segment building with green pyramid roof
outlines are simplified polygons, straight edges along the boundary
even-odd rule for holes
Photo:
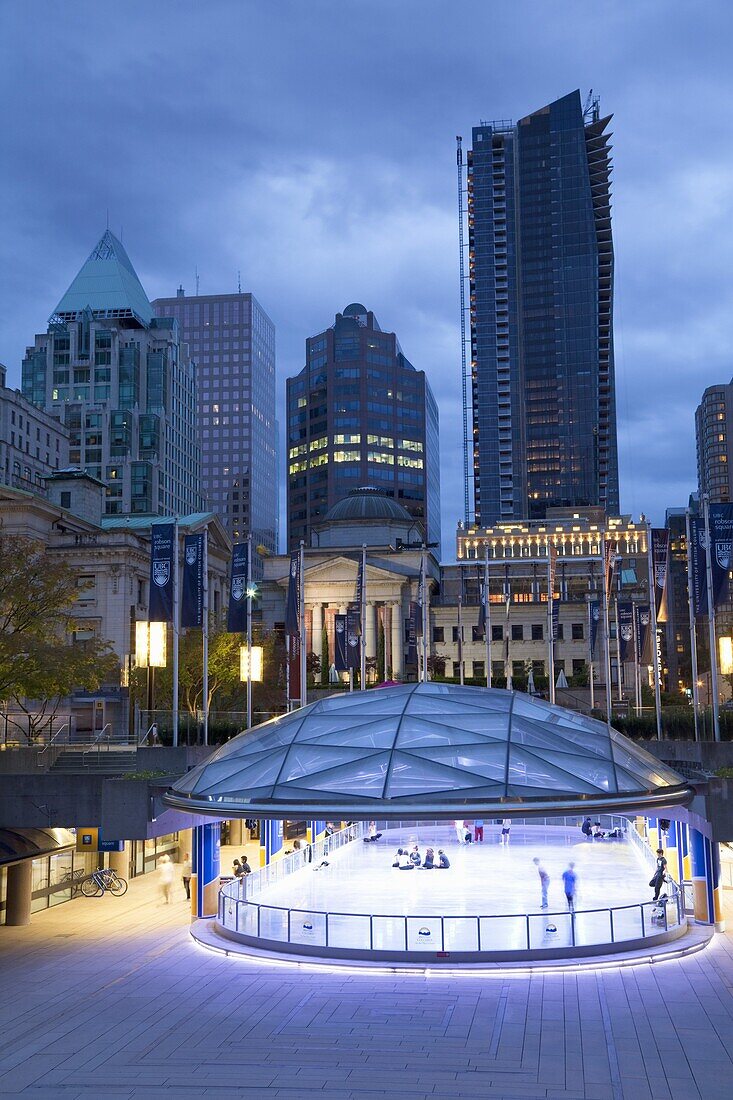
[[[195,368],[174,318],[157,317],[123,244],[107,228],[52,312],[46,333],[37,335],[22,364],[22,391],[25,398],[55,417],[69,429],[69,462],[106,483],[106,515],[179,515],[199,511],[203,506],[200,489],[200,457],[197,437]]]

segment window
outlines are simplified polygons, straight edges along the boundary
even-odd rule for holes
[[[480,642],[484,640],[484,634],[482,629],[477,625],[472,625],[472,642]]]
[[[503,627],[500,625],[492,625],[491,631],[492,637],[492,641],[503,641]]]
[[[573,659],[572,664],[572,672],[573,676],[581,674],[585,671],[585,661],[582,659]]]
[[[481,679],[485,678],[485,665],[484,661],[472,661],[472,678]]]
[[[556,640],[560,641],[564,641],[564,628],[562,623],[557,623],[557,635]]]
[[[584,637],[584,623],[574,623],[571,625],[572,639],[575,640],[582,640]]]
[[[494,680],[499,679],[503,679],[505,672],[503,660],[493,660],[491,665],[492,671],[492,677]]]
[[[531,639],[534,641],[542,641],[544,637],[544,631],[543,624],[532,624],[531,629]]]
[[[512,641],[523,641],[523,626],[520,624],[515,624],[511,626],[511,635]]]
[[[444,627],[439,627],[435,626],[433,629],[433,642],[444,642]]]
[[[512,678],[523,678],[525,675],[525,665],[523,661],[519,660],[512,660]]]
[[[453,643],[457,643],[459,636],[458,627],[453,625],[452,630],[452,639]]]
[[[71,491],[64,491],[60,493],[60,506],[65,509],[69,509],[71,506]],[[19,466],[18,468],[18,474],[19,472]]]

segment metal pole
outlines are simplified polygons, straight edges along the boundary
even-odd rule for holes
[[[301,677],[300,705],[304,707],[307,703],[307,665],[306,642],[306,629],[304,575],[304,541],[300,540],[299,593],[299,602],[300,620],[299,624],[300,634],[300,667]]]
[[[173,598],[174,602],[173,615],[173,695],[172,699],[173,739],[174,748],[178,744],[179,678],[179,640],[180,618],[179,583],[179,547],[178,522],[177,517],[174,523],[174,557]]]
[[[429,627],[429,609],[428,586],[426,572],[426,547],[423,543],[421,554],[421,564],[422,586],[421,600],[422,610],[422,651],[423,655],[422,678],[423,682],[427,682],[428,677],[427,672],[428,635]]]
[[[699,742],[699,697],[697,647],[692,568],[691,537],[691,529],[690,510],[686,509],[685,515],[686,521],[686,540],[689,624],[692,670],[692,684],[695,740]]]
[[[491,652],[491,632],[490,609],[489,574],[488,549],[488,542],[485,546],[484,577],[484,608],[485,630],[486,687],[491,689],[492,683]]]
[[[661,655],[659,646],[657,616],[656,611],[656,580],[655,576],[652,550],[651,527],[647,522],[647,552],[649,583],[651,621],[653,638],[653,654],[657,740],[661,740],[662,736],[661,709]]]
[[[592,634],[592,614],[591,605],[589,601],[588,606],[588,617],[587,624],[588,636],[589,678],[590,698],[591,710],[595,709],[594,672],[594,668]]]
[[[609,614],[608,571],[606,565],[606,541],[604,533],[601,542],[602,555],[601,559],[602,577],[602,600],[603,604],[605,653],[606,704],[607,722],[611,723],[612,715],[611,676],[610,639]]]
[[[716,743],[720,741],[717,652],[715,610],[713,592],[712,565],[712,556],[715,551],[715,547],[711,535],[709,511],[709,496],[706,492],[703,496],[703,507],[707,546],[706,553],[706,575],[708,610],[709,640],[711,677],[711,697],[714,739]]]
[[[204,745],[208,745],[209,703],[209,671],[208,667],[209,653],[209,593],[208,570],[208,526],[204,532],[203,555],[203,611],[202,634],[203,658],[203,741]]]
[[[464,684],[463,645],[462,607],[462,593],[459,593],[458,600],[458,646],[459,668],[459,682],[462,687]],[[463,583],[463,576],[461,572],[461,587]]]
[[[632,606],[632,613],[633,642],[634,650],[634,675],[635,705],[637,716],[641,715],[641,689],[640,666],[640,658],[637,628],[637,615],[636,606]]]
[[[618,593],[614,601],[614,614],[616,631],[617,669],[617,696],[619,702],[623,702],[622,675],[622,664],[621,657],[619,620],[618,611]]]
[[[554,672],[554,642],[553,619],[553,592],[551,548],[551,543],[548,537],[547,542],[547,603],[548,607],[547,616],[548,644],[548,670],[549,698],[552,705],[556,700],[556,692]]]
[[[252,536],[250,531],[247,537],[247,590],[246,594],[247,602],[246,634],[247,638],[248,666],[248,674],[246,687],[247,729],[251,729],[252,723],[252,581],[251,577],[252,565],[251,552]]]
[[[361,576],[361,591],[360,614],[361,631],[360,646],[360,690],[366,690],[366,545],[362,543]]]

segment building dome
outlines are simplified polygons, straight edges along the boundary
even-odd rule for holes
[[[687,804],[693,793],[680,776],[608,725],[517,692],[434,683],[421,683],[332,696],[235,737],[176,783],[164,797],[168,805],[194,813],[296,819],[433,819],[437,817],[518,816],[620,812]]]
[[[320,524],[343,521],[353,522],[374,520],[378,521],[416,523],[407,510],[388,496],[381,489],[366,486],[355,489],[335,504],[329,511]]]
[[[348,317],[355,317],[364,315],[368,312],[365,306],[360,303],[352,303],[343,309],[343,316]]]

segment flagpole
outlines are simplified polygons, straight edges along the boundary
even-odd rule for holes
[[[652,548],[651,526],[647,521],[647,552],[650,600],[650,608],[653,643],[653,656],[657,739],[662,740],[661,705],[661,673],[660,662],[661,656],[658,635],[658,630],[656,606],[656,584]]]
[[[552,566],[552,545],[548,536],[547,543],[547,557],[548,561],[547,568],[548,638],[548,669],[549,697],[551,705],[556,703],[556,693],[554,671],[554,650],[553,593]]]
[[[588,602],[588,643],[589,665],[589,676],[590,698],[591,710],[595,710],[594,677],[593,642],[592,607],[592,603]]]
[[[361,595],[359,612],[361,633],[360,640],[360,688],[362,691],[366,690],[366,544],[362,544],[361,573]]]
[[[491,639],[490,604],[489,578],[488,544],[486,542],[485,547],[484,574],[484,614],[485,636],[486,683],[487,688],[491,688],[492,684],[491,653]]]
[[[510,654],[510,616],[511,594],[509,575],[509,568],[507,564],[505,567],[505,585],[504,589],[505,609],[505,635],[504,650],[505,658],[504,662],[505,666],[505,681],[507,690],[512,690],[512,680]]]
[[[603,599],[604,632],[605,652],[606,703],[607,721],[610,725],[612,719],[611,674],[610,639],[609,612],[608,571],[607,558],[608,552],[605,535],[602,536],[602,557],[601,561],[603,585],[602,589]]]
[[[458,646],[459,668],[459,684],[464,687],[463,645],[462,610],[462,591],[458,597]],[[463,575],[461,571],[461,589],[463,584]]]
[[[252,586],[251,582],[252,570],[251,548],[252,536],[250,531],[247,537],[247,586],[246,590],[247,608],[246,628],[248,663],[248,672],[246,694],[247,718],[247,729],[251,729],[252,723]]]
[[[172,696],[173,746],[178,747],[179,677],[179,641],[180,619],[179,592],[179,556],[178,533],[178,521],[177,516],[174,522],[173,572],[173,675]]]
[[[694,597],[692,567],[691,536],[690,508],[685,510],[686,530],[687,577],[688,585],[688,608],[692,671],[692,683],[695,741],[699,741],[699,698],[696,623],[694,608]]]
[[[304,594],[304,541],[300,540],[299,582],[299,623],[300,645],[300,676],[301,682],[299,703],[301,707],[307,705],[307,682],[306,678],[307,672],[305,603]]]
[[[427,637],[429,626],[429,607],[427,597],[426,556],[426,548],[423,542],[421,553],[421,593],[420,597],[422,629],[422,681],[427,683]]]
[[[639,638],[638,640],[637,620],[638,614],[636,605],[632,603],[632,622],[634,651],[635,689],[635,704],[637,716],[640,716],[641,708],[641,690],[640,667]]]
[[[208,527],[204,530],[203,545],[203,619],[202,623],[203,695],[203,744],[208,745],[209,705],[208,701],[209,679],[208,661],[209,657],[209,596],[208,573]]]
[[[707,546],[706,559],[706,582],[707,586],[709,641],[710,651],[712,711],[714,738],[716,742],[720,742],[717,654],[715,611],[712,574],[712,556],[715,551],[715,545],[711,534],[709,510],[709,494],[703,493],[703,507]]]

